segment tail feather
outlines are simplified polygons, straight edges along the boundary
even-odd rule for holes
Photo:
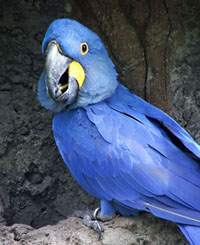
[[[181,230],[191,245],[200,245],[200,227],[196,226],[184,225],[178,225]]]
[[[157,216],[164,219],[170,220],[174,222],[183,224],[192,225],[200,227],[200,214],[199,212],[187,209],[180,209],[178,210],[174,208],[163,206],[165,205],[157,204],[152,204],[148,202],[145,202],[145,204],[149,211],[156,216]]]

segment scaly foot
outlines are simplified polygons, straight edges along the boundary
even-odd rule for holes
[[[83,219],[83,223],[84,225],[97,231],[98,233],[98,240],[101,240],[102,238],[102,234],[103,230],[100,225],[98,221],[99,220],[104,222],[107,221],[112,220],[116,216],[115,214],[107,215],[101,215],[100,208],[98,208],[94,210],[96,211],[86,210],[88,211],[78,210],[73,213],[74,217],[75,216]]]

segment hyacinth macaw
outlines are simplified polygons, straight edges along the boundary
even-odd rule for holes
[[[100,38],[95,33],[76,21],[68,19],[60,19],[54,21],[47,30],[42,46],[42,52],[46,58],[45,67],[39,81],[38,95],[41,105],[54,112],[53,125],[53,132],[56,144],[63,159],[73,176],[82,187],[88,192],[101,200],[100,218],[114,217],[117,212],[123,215],[137,215],[139,211],[147,211],[161,218],[176,222],[183,233],[191,244],[200,244],[200,147],[187,132],[178,125],[175,121],[162,111],[132,93],[117,80],[117,73]]]

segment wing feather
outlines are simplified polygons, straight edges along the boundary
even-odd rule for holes
[[[68,112],[65,112],[55,115],[53,127],[55,139],[61,154],[65,162],[76,179],[83,188],[93,195],[104,200],[112,200],[123,207],[149,211],[160,217],[183,223],[199,225],[199,221],[194,220],[195,214],[195,210],[200,211],[200,175],[198,158],[199,156],[199,147],[185,131],[169,117],[165,114],[127,91],[125,96],[123,86],[118,92],[116,96],[107,101]],[[192,155],[188,154],[188,150]]]

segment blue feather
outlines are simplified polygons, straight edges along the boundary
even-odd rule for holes
[[[168,135],[160,125],[149,120],[146,114],[140,115],[140,106],[137,112],[136,105],[132,114],[130,108],[125,103],[127,99],[119,98],[122,103],[119,109],[114,102],[115,96],[104,102],[74,110],[72,112],[64,111],[54,116],[54,128],[56,128],[56,132],[61,131],[61,135],[65,136],[62,143],[64,151],[72,152],[73,148],[77,152],[78,160],[68,155],[69,160],[72,164],[67,164],[80,185],[93,195],[98,197],[103,200],[118,202],[119,206],[113,204],[116,211],[126,210],[125,206],[129,215],[135,214],[135,209],[149,211],[157,216],[177,222],[185,224],[200,225],[200,217],[198,218],[199,213],[195,212],[200,210],[200,181],[199,167],[198,163],[175,145]],[[57,136],[55,136],[56,142],[61,143]],[[76,139],[74,143],[70,143],[71,138]],[[70,124],[70,130],[64,126]],[[119,86],[117,93],[123,88]],[[159,119],[162,113],[159,109]],[[188,193],[187,197],[184,193]],[[57,126],[59,122],[59,129]]]
[[[81,63],[86,73],[86,79],[78,94],[76,102],[66,108],[66,103],[54,101],[48,97],[45,82],[45,70],[42,74],[39,83],[38,96],[42,105],[55,112],[53,123],[54,137],[60,153],[63,159],[74,177],[81,186],[92,195],[101,199],[102,214],[109,214],[116,211],[124,215],[137,215],[140,210],[150,212],[156,216],[176,222],[191,244],[199,244],[200,238],[200,147],[185,130],[180,127],[171,117],[152,105],[131,93],[117,81],[117,75],[114,66],[107,53],[103,44],[97,35],[79,23],[68,19],[61,19],[52,23],[45,36],[43,43],[43,54],[49,41],[56,40],[66,55]],[[81,42],[88,42],[89,50],[87,55],[81,56],[80,51]]]

